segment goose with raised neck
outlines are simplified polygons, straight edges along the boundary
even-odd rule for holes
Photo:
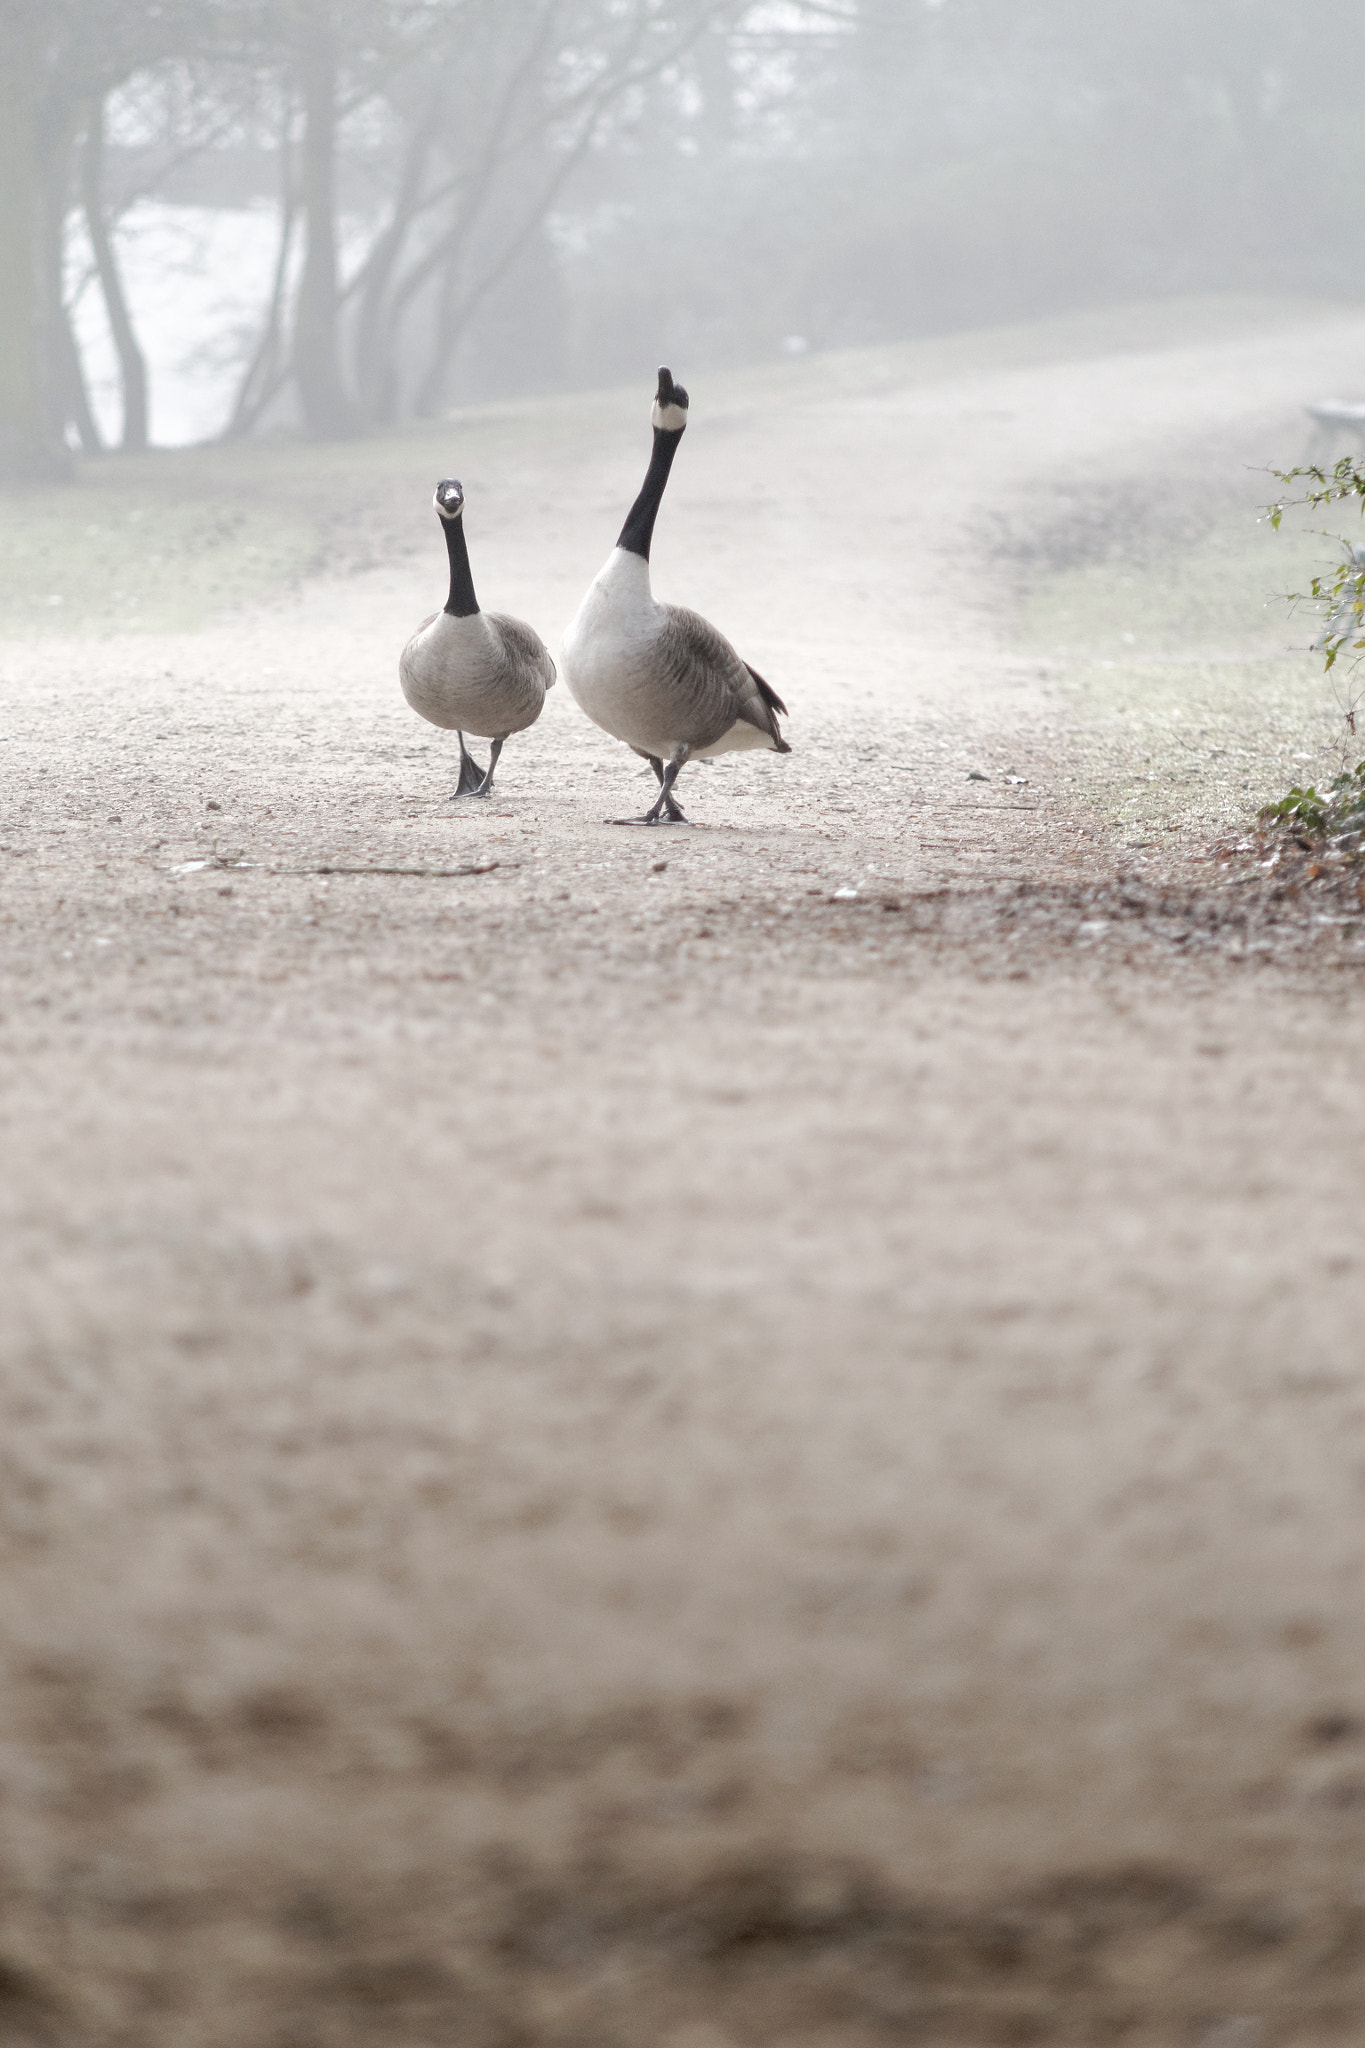
[[[673,792],[677,777],[687,760],[754,748],[790,753],[777,720],[787,709],[768,684],[706,619],[684,607],[656,602],[650,584],[650,553],[655,523],[672,465],[688,422],[689,396],[661,366],[651,418],[653,445],[647,473],[609,558],[587,592],[562,641],[561,660],[567,688],[591,720],[649,762],[660,785],[658,800],[642,818],[607,821],[624,824],[687,823]]]
[[[507,737],[534,724],[557,675],[555,665],[539,635],[526,623],[503,614],[482,612],[475,593],[463,522],[465,494],[459,479],[444,479],[437,485],[433,502],[445,536],[450,571],[449,592],[444,609],[425,618],[402,651],[399,668],[401,686],[408,705],[433,724],[456,731],[460,749],[459,781],[453,797],[487,797],[491,791],[494,771]],[[466,733],[491,739],[487,771],[480,769],[465,745]]]

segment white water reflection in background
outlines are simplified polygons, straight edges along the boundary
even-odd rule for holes
[[[116,229],[117,248],[134,327],[148,362],[151,439],[156,446],[173,447],[217,437],[227,424],[242,366],[252,346],[269,291],[277,252],[278,210],[273,204],[227,209],[144,200],[131,207]],[[96,418],[107,442],[115,444],[121,428],[121,405],[115,352],[83,225],[75,221],[69,241],[67,284]]]

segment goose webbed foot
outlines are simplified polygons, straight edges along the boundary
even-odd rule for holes
[[[676,805],[671,812],[661,812],[657,805],[649,812],[639,817],[607,819],[606,823],[616,826],[649,827],[660,825],[682,825],[691,826],[691,822]]]
[[[460,750],[460,772],[456,790],[452,794],[451,800],[474,796],[487,795],[499,743],[495,743],[495,750],[487,772],[481,770],[466,748],[463,733],[457,733]]]

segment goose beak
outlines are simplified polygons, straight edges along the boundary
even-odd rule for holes
[[[688,394],[684,388],[676,384],[669,368],[662,366],[657,371],[658,382],[655,402],[661,409],[672,405],[686,411],[689,403]]]
[[[674,432],[680,432],[687,424],[688,394],[684,388],[676,384],[669,369],[661,365],[658,371],[657,391],[652,412],[652,422],[655,427]]]

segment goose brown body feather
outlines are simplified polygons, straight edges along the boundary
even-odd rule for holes
[[[694,611],[675,605],[661,605],[664,623],[657,639],[652,669],[658,686],[670,701],[669,725],[686,727],[672,737],[689,745],[693,755],[704,757],[719,742],[739,723],[754,729],[756,743],[780,752],[791,751],[777,724],[776,710],[786,709],[713,624]]]
[[[546,692],[556,680],[556,666],[538,634],[520,619],[483,611],[460,619],[441,611],[424,621],[402,652],[399,674],[405,698],[416,712],[438,726],[482,737],[506,736],[529,727],[540,715]]]
[[[712,623],[688,608],[656,602],[649,589],[648,562],[618,546],[590,588],[563,641],[564,674],[571,693],[594,722],[644,755],[667,760],[679,747],[698,757],[751,748],[790,752],[776,721],[782,703]]]

